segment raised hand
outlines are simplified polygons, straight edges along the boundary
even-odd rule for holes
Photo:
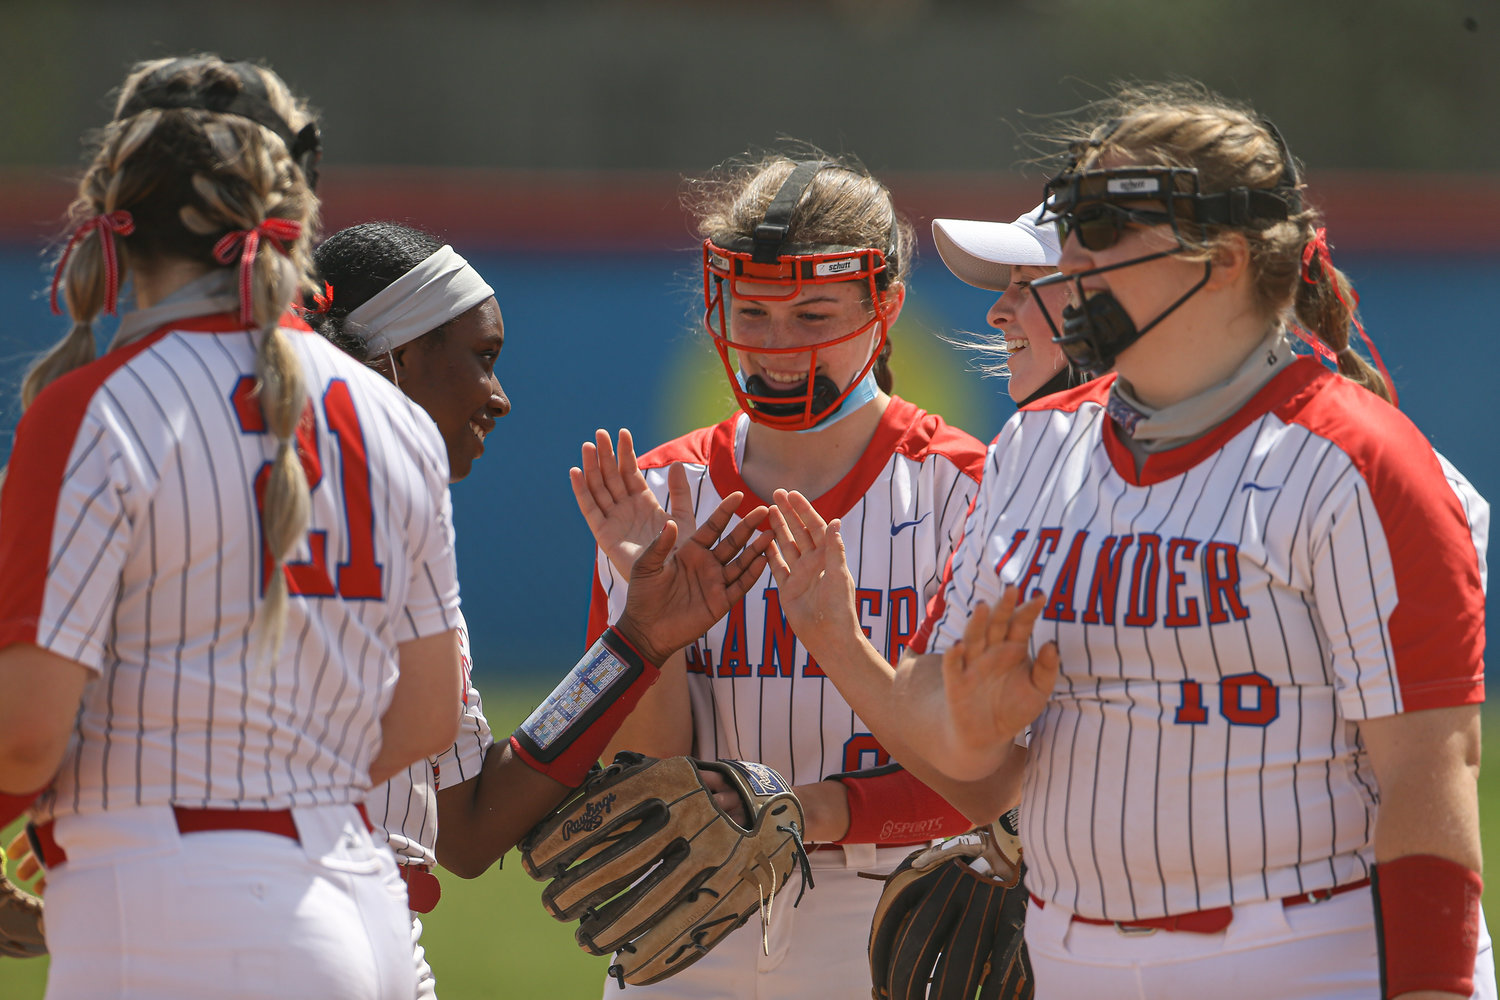
[[[621,428],[617,453],[606,430],[595,430],[595,441],[582,444],[580,466],[568,470],[576,501],[600,549],[622,575],[628,575],[633,564],[659,534],[669,517],[648,487],[638,465],[630,430]],[[668,470],[670,517],[678,523],[679,537],[685,540],[695,532],[692,499],[685,469],[676,462]]]
[[[859,629],[854,602],[854,583],[849,573],[838,519],[827,524],[809,501],[797,491],[775,490],[769,519],[776,542],[767,556],[779,589],[781,608],[794,632],[815,655],[823,642],[842,631],[851,634]]]
[[[1018,607],[1019,590],[1009,585],[993,608],[981,601],[973,608],[962,639],[942,653],[942,666],[951,737],[960,747],[980,753],[1001,750],[1040,714],[1050,696],[1059,672],[1058,649],[1053,641],[1042,645],[1033,660],[1029,650],[1032,629],[1046,599],[1040,592]]]
[[[724,616],[758,579],[766,564],[766,551],[771,541],[769,534],[755,531],[768,514],[767,507],[758,507],[745,516],[727,536],[720,538],[744,496],[738,492],[726,497],[705,523],[679,544],[679,529],[676,520],[667,520],[656,538],[640,555],[631,568],[624,612],[615,625],[645,658],[658,665]]]

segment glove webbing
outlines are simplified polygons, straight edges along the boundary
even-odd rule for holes
[[[794,841],[794,851],[803,879],[803,884],[793,905],[795,909],[799,905],[807,889],[815,887],[810,863],[799,826],[794,822],[787,825],[777,825],[775,830],[789,835]],[[690,941],[681,946],[669,961],[674,964],[682,953],[689,948],[693,948],[705,954],[710,950],[703,942],[718,924],[737,919],[735,915],[731,914],[704,925],[694,932]],[[607,969],[607,975],[616,980],[623,991],[627,985],[624,980],[624,966],[613,962]],[[767,927],[770,917],[770,902],[763,902],[762,911],[763,949],[768,955]],[[689,901],[701,892],[707,892],[718,897],[718,893],[708,887],[701,887],[688,897]],[[633,943],[625,943],[618,952],[636,953],[636,949]],[[775,901],[774,870],[772,868],[772,883],[771,901]],[[764,861],[770,868],[769,859],[763,857],[757,861]]]

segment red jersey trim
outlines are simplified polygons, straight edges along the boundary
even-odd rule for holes
[[[66,374],[46,387],[22,416],[18,424],[0,503],[0,566],[7,568],[0,586],[0,648],[19,643],[35,643],[44,602],[58,500],[71,453],[85,415],[98,389],[121,367],[165,337],[171,327],[165,327]]]
[[[1109,373],[1078,386],[1052,393],[1021,408],[1021,412],[1029,412],[1045,410],[1056,410],[1064,412],[1075,412],[1086,403],[1095,403],[1103,407],[1108,397],[1109,390],[1118,376],[1114,373]]]
[[[1133,486],[1151,486],[1183,474],[1206,459],[1252,423],[1274,409],[1278,409],[1304,393],[1315,392],[1320,379],[1338,377],[1312,358],[1303,358],[1290,364],[1267,383],[1233,415],[1198,439],[1167,451],[1148,454],[1137,474],[1134,456],[1124,442],[1118,425],[1111,419],[1105,418],[1102,432],[1103,440],[1115,471]]]
[[[963,546],[969,522],[976,509],[980,493],[976,491],[968,506],[962,529],[944,564],[939,585],[925,610],[924,618],[908,644],[908,650],[916,655],[926,654],[933,634],[946,609],[946,592],[953,576],[952,566],[954,555]]]
[[[945,455],[976,482],[983,468],[984,448],[970,436],[895,395],[883,413],[871,439],[853,468],[826,493],[813,500],[813,506],[826,521],[844,516],[864,496],[895,453],[918,459],[932,453]],[[745,483],[734,458],[738,414],[710,428],[702,429],[650,452],[641,463],[642,467],[659,467],[676,460],[706,464],[716,490],[722,497],[737,491],[745,493],[737,513],[742,517],[768,501],[757,496]]]
[[[1369,490],[1388,548],[1398,596],[1388,626],[1403,711],[1476,704],[1484,699],[1484,600],[1471,527],[1428,441],[1404,414],[1369,391],[1307,359],[1290,367],[1289,394],[1275,407],[1275,416],[1331,442],[1347,455]]]
[[[71,452],[89,405],[104,382],[127,363],[173,332],[233,332],[247,329],[235,313],[229,312],[171,321],[147,335],[61,377],[46,387],[23,415],[17,427],[3,490],[0,494],[0,565],[6,569],[0,588],[0,648],[19,643],[35,643],[43,606],[58,499]],[[308,325],[289,311],[280,321],[284,327],[310,332]]]
[[[200,332],[211,333],[240,332],[255,329],[242,322],[237,313],[231,312],[225,312],[171,321],[161,326],[145,339],[155,338],[159,334],[169,332]],[[278,327],[305,333],[313,332],[308,324],[295,312],[288,310],[278,319]]]

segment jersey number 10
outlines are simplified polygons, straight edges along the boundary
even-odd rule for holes
[[[309,597],[340,597],[348,599],[378,599],[383,597],[381,568],[375,559],[373,514],[367,454],[362,431],[346,381],[336,378],[328,384],[321,401],[328,429],[339,441],[340,482],[344,493],[340,507],[346,519],[348,559],[336,566],[336,583],[327,566],[327,531],[311,530],[306,538],[311,558],[305,562],[287,562],[284,566],[291,594]],[[309,399],[296,432],[298,455],[311,490],[317,490],[324,479],[317,439],[317,425],[312,403]],[[243,434],[267,434],[263,412],[254,394],[256,378],[245,374],[236,384],[230,396]],[[273,465],[269,460],[260,467],[254,482],[257,505],[263,516],[265,487]],[[273,562],[269,549],[262,538],[261,592],[264,596]]]
[[[1265,726],[1279,717],[1279,692],[1270,679],[1257,673],[1251,672],[1223,677],[1219,683],[1219,712],[1226,720],[1235,725]],[[1205,724],[1208,719],[1201,683],[1195,680],[1180,681],[1182,701],[1173,720],[1179,724]]]

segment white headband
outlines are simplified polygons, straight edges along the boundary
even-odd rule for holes
[[[494,291],[483,279],[451,246],[445,245],[346,316],[348,330],[365,342],[368,354],[374,356],[388,352],[434,330],[494,295]]]

